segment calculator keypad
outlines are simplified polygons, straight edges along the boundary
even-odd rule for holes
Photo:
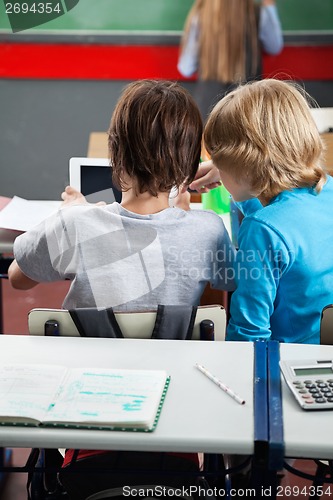
[[[322,405],[329,403],[329,406],[332,406],[333,400],[333,378],[325,381],[320,379],[314,380],[307,379],[303,381],[294,381],[293,383],[294,389],[302,399],[305,404],[309,405],[317,404]]]

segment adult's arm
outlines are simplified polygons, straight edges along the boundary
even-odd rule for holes
[[[283,36],[277,8],[275,4],[272,0],[264,0],[261,7],[259,23],[259,39],[265,52],[272,55],[276,55],[280,53],[283,47]]]
[[[185,77],[189,77],[193,75],[198,69],[199,59],[199,21],[197,16],[194,16],[191,21],[191,23],[187,37],[184,41],[181,50],[177,66],[178,71]]]

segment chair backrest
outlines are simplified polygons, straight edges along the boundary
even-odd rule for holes
[[[34,308],[28,314],[28,328],[31,335],[45,335],[45,323],[48,321],[55,321],[58,325],[59,335],[64,336],[79,336],[79,333],[68,311],[61,309]],[[143,338],[141,339],[151,338],[156,318],[156,311],[146,311],[142,312],[119,312],[114,314],[124,337],[133,338]],[[198,306],[193,332],[192,340],[200,340],[200,323],[205,319],[211,320],[214,324],[215,340],[225,340],[226,320],[226,312],[222,305],[211,305],[207,306]]]
[[[327,345],[333,345],[333,304],[330,304],[325,307],[322,312],[321,318],[320,333],[320,344]]]

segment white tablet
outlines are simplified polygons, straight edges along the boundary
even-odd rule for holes
[[[121,200],[121,192],[112,184],[112,170],[108,159],[98,158],[72,157],[69,162],[69,184],[83,194],[89,202],[94,203],[100,201],[104,201],[107,203],[111,203],[115,201],[120,202]]]

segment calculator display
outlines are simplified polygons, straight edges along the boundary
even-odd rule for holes
[[[332,375],[333,377],[333,372],[331,367],[311,367],[307,368],[293,368],[294,372],[296,376],[305,376],[328,375]]]

